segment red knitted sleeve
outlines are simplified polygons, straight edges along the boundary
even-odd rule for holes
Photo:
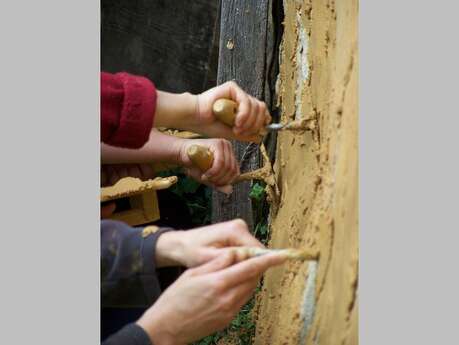
[[[157,96],[156,89],[153,83],[146,78],[125,73],[119,73],[113,74],[102,72],[101,75],[101,140],[105,143],[114,146],[129,148],[140,148],[146,143],[153,125],[153,120],[156,107],[156,100]]]

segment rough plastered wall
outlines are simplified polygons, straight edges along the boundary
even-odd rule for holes
[[[309,119],[308,124],[314,129],[301,132],[282,131],[278,137],[276,162],[274,169],[281,193],[281,199],[277,213],[271,215],[271,232],[270,247],[316,248],[321,252],[318,262],[290,262],[279,268],[273,269],[266,274],[263,288],[257,303],[257,324],[255,345],[308,344],[337,345],[358,344],[358,102],[358,0],[306,0],[300,1],[284,0],[284,35],[281,49],[278,94],[282,115],[282,122],[298,119]]]

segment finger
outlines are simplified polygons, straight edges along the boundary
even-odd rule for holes
[[[235,155],[231,144],[229,144],[230,156],[230,166],[229,170],[230,172],[230,176],[228,182],[228,183],[232,183],[235,179],[237,177],[240,175],[240,171],[238,162]]]
[[[239,100],[237,101],[238,105],[238,109],[236,115],[235,125],[232,131],[238,134],[243,131],[245,125],[249,120],[251,116],[252,108],[251,110],[252,104],[250,99],[248,95],[242,94],[238,96]]]
[[[207,180],[216,185],[220,184],[219,182],[226,173],[225,164],[226,166],[225,157],[226,153],[225,152],[225,146],[223,142],[216,142],[218,143],[210,148],[214,156],[214,160],[211,168],[204,174]]]
[[[232,166],[233,162],[233,153],[231,145],[229,142],[224,142],[223,144],[224,160],[224,165],[222,173],[219,178],[219,179],[215,181],[216,185],[220,185],[218,186],[225,185],[231,183],[233,176]]]
[[[229,299],[232,300],[233,308],[238,311],[242,306],[246,304],[248,300],[252,297],[258,284],[260,277],[256,278],[248,281],[237,286],[236,288],[232,289],[229,295]]]
[[[237,219],[225,223],[224,231],[218,231],[222,234],[220,236],[225,238],[225,246],[239,246],[252,247],[265,248],[265,246],[253,236],[250,232],[246,223],[243,220]]]
[[[264,102],[258,101],[258,110],[259,110],[256,116],[256,121],[253,129],[253,133],[258,133],[264,126],[266,119],[266,106]]]
[[[266,110],[265,115],[265,125],[267,125],[271,123],[272,119],[272,118],[268,110]]]
[[[287,259],[285,255],[277,253],[270,253],[262,256],[251,258],[220,271],[216,273],[216,278],[226,282],[226,288],[240,284],[245,281],[253,279],[262,274],[269,268],[283,263]]]
[[[200,183],[210,186],[214,186],[212,184],[205,179],[201,178],[203,177],[202,171],[200,169],[193,166],[194,167],[186,168],[184,170],[185,174],[190,177],[199,182]]]
[[[215,187],[216,190],[225,194],[228,195],[232,194],[233,190],[233,186],[231,185],[223,185],[225,186],[221,186]]]
[[[234,219],[234,220],[218,223],[201,228],[206,230],[206,244],[222,247],[232,247],[243,246],[252,247],[265,248],[255,237],[250,234],[247,224],[242,219]]]
[[[109,217],[112,215],[116,208],[116,206],[115,202],[111,202],[111,203],[101,206],[100,213],[101,215],[101,219],[104,219]]]
[[[235,260],[235,253],[232,251],[226,251],[214,259],[202,265],[189,270],[188,274],[193,275],[201,275],[218,271],[226,268],[233,264]]]
[[[238,108],[236,116],[235,124],[235,128],[233,129],[237,135],[245,122],[248,118],[250,116],[251,108],[250,96],[237,85],[238,84],[233,81],[228,82],[230,97],[233,100],[238,104]]]
[[[201,130],[201,133],[206,136],[213,138],[224,138],[230,140],[237,140],[243,142],[253,142],[258,143],[261,141],[261,137],[258,135],[248,134],[244,134],[238,135],[234,133],[233,129],[218,121],[216,121],[208,125]]]
[[[241,128],[240,126],[241,130],[239,133],[251,133],[255,132],[255,125],[259,111],[259,107],[258,102],[255,98],[251,97],[250,98],[250,113],[246,120],[242,123]]]
[[[233,182],[240,174],[240,170],[239,163],[236,157],[232,148],[231,146],[231,165],[232,177],[231,182]]]

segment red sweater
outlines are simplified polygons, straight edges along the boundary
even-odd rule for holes
[[[129,148],[140,148],[147,142],[151,130],[153,126],[153,120],[156,107],[156,100],[157,96],[156,89],[153,83],[147,79],[143,77],[131,75],[127,73],[120,73],[112,74],[101,71],[101,138],[102,142],[114,146]]]

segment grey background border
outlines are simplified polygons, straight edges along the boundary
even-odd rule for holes
[[[0,309],[1,321],[0,344],[98,344],[99,340],[99,200],[99,58],[100,13],[98,1],[0,1],[0,100],[1,105],[0,146],[1,153],[0,236]]]
[[[360,8],[360,197],[360,324],[361,344],[458,344],[459,270],[458,230],[458,182],[459,174],[458,105],[458,36],[459,31],[458,9],[455,1],[360,1]]]
[[[1,119],[0,136],[2,193],[0,198],[1,220],[0,262],[1,282],[0,299],[2,328],[0,343],[95,344],[99,338],[99,229],[98,225],[99,101],[99,3],[91,1],[64,2],[60,1],[1,1],[0,6],[0,37],[2,44],[0,64]],[[458,155],[458,42],[458,11],[454,1],[392,1],[361,1],[360,12],[360,206],[360,245],[361,249],[360,282],[360,344],[451,344],[457,342],[458,280]]]

